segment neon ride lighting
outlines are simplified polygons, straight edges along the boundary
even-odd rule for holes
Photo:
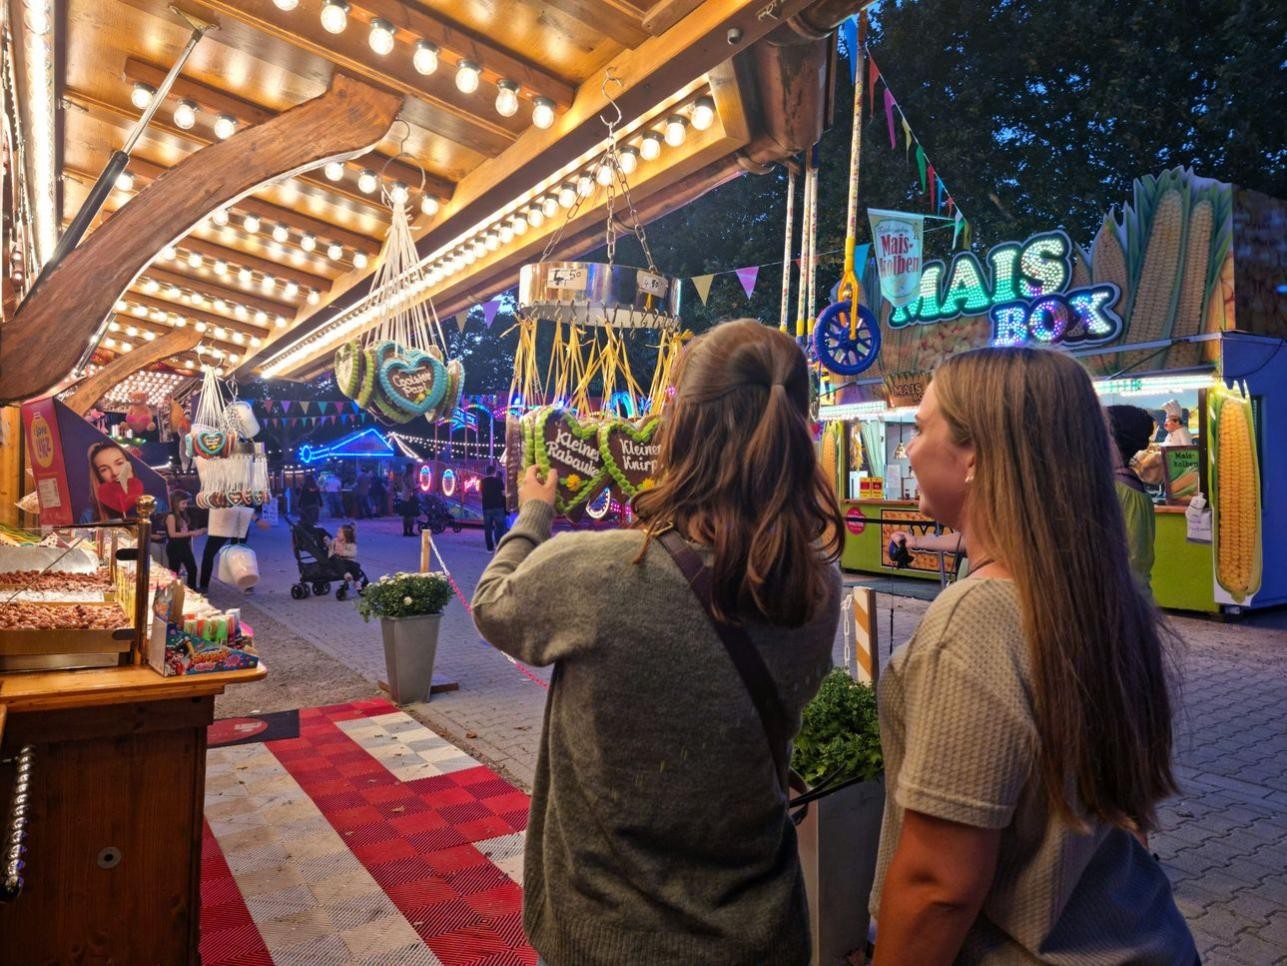
[[[444,470],[441,476],[441,483],[443,495],[447,497],[451,497],[455,494],[457,486],[457,477],[454,470],[449,468]]]
[[[433,482],[433,469],[427,464],[421,466],[418,476],[418,487],[422,492],[427,493],[432,490]]]

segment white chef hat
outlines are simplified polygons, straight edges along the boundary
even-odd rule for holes
[[[1162,408],[1166,415],[1178,419],[1182,419],[1182,408],[1177,400],[1170,400],[1164,404]]]

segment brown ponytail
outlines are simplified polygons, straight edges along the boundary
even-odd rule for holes
[[[809,421],[810,384],[805,357],[790,337],[752,320],[740,320],[719,325],[688,345],[675,373],[675,395],[666,408],[661,434],[655,487],[636,496],[633,506],[650,539],[669,524],[714,549],[713,594],[716,613],[727,621],[751,618],[789,627],[805,624],[825,598],[827,563],[838,558],[843,523],[834,491],[818,467]]]

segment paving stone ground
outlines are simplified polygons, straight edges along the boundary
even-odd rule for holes
[[[1162,808],[1163,830],[1152,839],[1207,963],[1247,964],[1287,963],[1287,613],[1279,611],[1231,624],[1179,616],[1171,620],[1180,640],[1176,664],[1181,697],[1177,752],[1183,794]],[[219,716],[342,702],[376,695],[384,672],[379,626],[364,624],[351,603],[329,597],[292,601],[288,591],[296,576],[286,528],[253,531],[250,542],[259,555],[261,582],[252,597],[216,585],[211,595],[220,603],[242,606],[271,672],[265,682],[236,689],[218,699]],[[405,710],[437,732],[530,791],[533,778],[544,703],[548,668],[522,671],[480,640],[464,607],[455,600],[444,616],[436,668],[438,675],[459,682],[461,688]],[[360,559],[370,576],[418,567],[419,541],[400,537],[400,520],[360,521]],[[468,598],[489,557],[479,530],[435,538],[448,567]],[[920,600],[880,593],[878,622],[884,653],[908,640],[927,604]]]

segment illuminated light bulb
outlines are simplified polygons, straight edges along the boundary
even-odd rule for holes
[[[155,294],[159,289],[159,283],[153,279],[148,278],[142,283],[142,291],[147,294]]]
[[[231,353],[226,356],[227,360],[231,363],[236,363],[240,361],[240,357],[237,353]]]
[[[485,241],[475,241],[472,248],[472,251],[476,258],[480,258],[484,257],[488,249],[488,247]]]
[[[356,252],[353,257],[353,263],[355,268],[360,269],[364,269],[368,263],[368,258],[364,252]]]
[[[471,265],[478,260],[478,254],[472,246],[464,251],[461,257],[466,266]]]
[[[305,233],[301,235],[300,246],[305,252],[313,252],[317,246],[316,237],[310,233]]]
[[[327,255],[330,260],[337,261],[343,258],[343,248],[337,243],[331,243],[327,248]]]
[[[114,305],[114,310],[117,312],[124,312],[128,310],[128,304],[123,300],[118,300]]]
[[[624,175],[631,175],[636,169],[638,164],[639,156],[638,150],[632,146],[625,146],[618,150],[618,163]]]
[[[415,46],[412,63],[415,70],[422,75],[429,75],[434,73],[439,67],[438,47],[429,41],[419,40]]]
[[[315,289],[310,289],[306,300],[308,305],[317,305],[320,301],[320,293]]]
[[[127,352],[131,351],[133,347],[132,343],[125,341],[121,341],[119,345],[122,352]]]
[[[146,317],[147,313],[147,309],[143,306],[139,305],[133,305],[130,310],[131,314],[140,318]]]
[[[114,185],[117,190],[126,191],[131,191],[134,186],[134,176],[127,171],[123,171],[116,177]]]
[[[108,330],[113,332],[120,331],[120,326],[118,322],[113,321],[108,324]]]
[[[279,243],[285,243],[289,238],[289,231],[285,225],[278,223],[272,230],[271,236],[273,240]]]
[[[665,140],[668,145],[675,147],[682,145],[686,137],[687,122],[681,115],[671,115],[667,120],[665,130]]]
[[[541,206],[538,204],[532,206],[527,213],[527,223],[532,228],[539,228],[543,223],[545,216]]]
[[[204,333],[208,328],[207,324],[203,321],[198,320],[194,325],[194,329],[199,333]]]
[[[211,220],[213,224],[219,227],[226,227],[229,223],[229,212],[224,208],[220,208],[211,214]]]
[[[260,230],[261,222],[258,216],[251,214],[247,214],[244,218],[242,223],[244,230],[251,234],[256,233]]]
[[[509,244],[513,239],[514,235],[514,231],[510,224],[506,223],[499,228],[499,244]]]
[[[146,83],[137,82],[133,84],[130,97],[131,104],[140,111],[145,110],[149,105],[155,93],[155,89]]]
[[[103,339],[103,346],[107,348],[113,348],[116,344],[116,340],[112,338],[108,337],[108,338]]]
[[[349,5],[345,0],[325,0],[320,17],[323,28],[333,34],[341,34],[347,27]]]
[[[377,175],[372,169],[363,169],[358,178],[358,187],[360,191],[367,194],[371,194],[375,192],[379,184]]]
[[[283,293],[286,298],[293,298],[299,293],[299,285],[293,280],[289,280],[283,288]]]
[[[273,0],[276,7],[281,10],[288,12],[297,8],[299,0]]]
[[[389,193],[391,201],[395,204],[405,204],[408,199],[409,194],[407,185],[400,181],[395,181],[390,189]]]
[[[216,137],[221,140],[225,140],[231,137],[235,133],[238,121],[232,116],[227,114],[220,114],[215,121],[213,128]]]
[[[260,309],[255,312],[253,319],[256,324],[262,325],[266,325],[268,321],[268,315],[264,310]]]
[[[287,325],[287,321],[285,317],[281,315],[277,315],[275,318],[275,324],[277,328],[283,328]]]
[[[532,122],[537,128],[544,129],[551,127],[555,119],[555,105],[551,99],[541,96],[534,98],[533,105]]]
[[[190,130],[195,124],[196,120],[197,104],[189,99],[182,99],[176,107],[173,116],[174,125],[183,130]]]
[[[245,267],[240,267],[237,273],[237,278],[239,283],[244,286],[247,286],[251,284],[253,280],[253,276],[251,270]]]
[[[442,270],[436,265],[431,268],[426,277],[430,285],[437,284],[442,278]]]
[[[186,317],[181,315],[175,315],[173,318],[173,323],[176,327],[181,328],[186,327],[188,321]]]
[[[344,177],[344,165],[338,161],[331,161],[326,164],[323,169],[324,176],[329,180],[333,182],[339,182]]]
[[[148,330],[144,335],[145,341],[151,341],[155,340],[156,336],[155,332]]]
[[[226,312],[228,308],[227,303],[221,298],[216,298],[213,303],[214,309],[219,312]]]
[[[595,178],[598,183],[603,186],[609,186],[613,180],[613,168],[611,162],[605,161],[597,167]]]
[[[652,161],[660,156],[662,143],[661,139],[655,132],[650,132],[642,137],[640,148],[640,155],[643,160]]]
[[[529,225],[526,214],[520,212],[515,215],[510,224],[510,229],[514,235],[522,235],[527,232]]]
[[[264,275],[261,280],[260,285],[261,289],[265,292],[272,292],[275,285],[275,279],[270,275]]]
[[[182,296],[182,292],[177,286],[171,285],[166,288],[166,297],[171,300],[179,300]]]
[[[552,218],[556,216],[561,202],[555,195],[545,196],[541,204],[543,213],[546,218]]]
[[[161,257],[166,261],[173,261],[177,256],[177,252],[174,246],[166,245],[161,252]]]
[[[484,236],[484,246],[486,250],[494,251],[500,248],[501,240],[495,233],[489,233]]]
[[[186,259],[188,266],[194,269],[198,269],[202,266],[203,262],[202,256],[197,252],[190,252]]]
[[[222,340],[226,338],[227,334],[225,328],[217,326],[213,329],[213,333],[214,338]]]
[[[587,174],[581,174],[577,180],[575,190],[577,195],[584,198],[589,196],[593,193],[594,187],[594,180]]]
[[[480,80],[480,66],[469,60],[460,60],[454,82],[461,93],[472,94],[478,89]]]
[[[131,325],[126,327],[125,332],[126,336],[134,337],[138,335],[138,330],[135,326]]]
[[[246,339],[243,333],[239,331],[233,332],[232,338],[233,342],[240,345],[245,343]]]
[[[558,204],[564,208],[570,208],[576,203],[577,195],[577,185],[570,183],[565,183],[559,190],[557,198]]]
[[[166,317],[166,313],[155,309],[149,313],[149,317],[152,321],[160,323],[165,321]]]
[[[256,336],[250,339],[250,345],[255,348],[261,347],[262,343],[262,339]]]
[[[234,308],[233,312],[234,316],[240,320],[245,320],[249,317],[249,313],[245,305],[237,304]]]
[[[692,125],[695,130],[704,131],[710,127],[715,117],[715,102],[711,96],[703,96],[698,98],[694,104],[692,118]]]
[[[215,274],[221,277],[226,277],[229,273],[228,263],[222,259],[217,259],[214,261],[213,268]]]
[[[519,105],[518,93],[519,85],[509,80],[503,79],[497,82],[498,89],[495,104],[496,112],[504,117],[510,117],[517,113]]]
[[[374,52],[381,56],[385,56],[393,50],[395,43],[394,25],[383,18],[374,18],[371,23],[368,39],[369,45]]]

